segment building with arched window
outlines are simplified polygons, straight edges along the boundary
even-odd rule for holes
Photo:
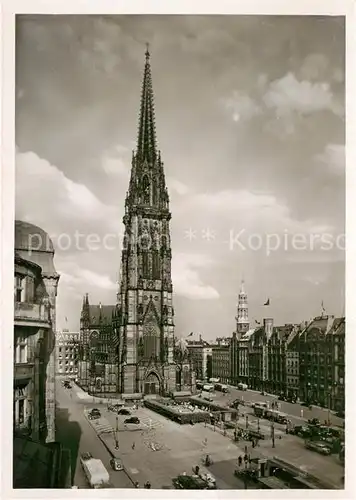
[[[53,263],[54,253],[53,245],[47,233],[38,227],[26,222],[15,221],[15,261],[14,284],[14,385],[13,408],[14,429],[16,433],[28,436],[37,441],[46,442],[52,442],[55,438],[55,344],[56,299],[59,276],[56,271]]]
[[[118,392],[125,394],[150,394],[175,392],[177,387],[177,373],[184,373],[184,377],[179,377],[179,389],[185,391],[190,390],[194,387],[193,372],[188,361],[184,366],[177,365],[174,358],[174,313],[172,297],[173,289],[171,274],[170,218],[169,199],[161,154],[157,147],[150,59],[150,55],[147,50],[144,72],[138,132],[137,148],[132,157],[131,177],[125,203],[125,214],[123,219],[125,230],[117,305],[114,314],[113,328],[117,341],[118,365]]]

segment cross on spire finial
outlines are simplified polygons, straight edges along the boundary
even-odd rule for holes
[[[150,57],[149,47],[149,43],[147,41],[146,44],[146,51],[145,53],[146,59],[147,61]]]

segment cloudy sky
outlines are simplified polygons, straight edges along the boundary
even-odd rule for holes
[[[171,198],[174,296],[177,334],[200,333],[208,339],[231,334],[234,329],[237,299],[241,278],[245,279],[251,322],[272,315],[276,324],[306,320],[320,313],[322,299],[328,314],[343,314],[344,261],[343,240],[345,211],[344,20],[336,17],[176,16],[22,16],[17,21],[16,98],[16,217],[39,225],[51,235],[56,249],[55,263],[60,275],[57,326],[78,330],[82,297],[88,291],[91,303],[115,304],[119,266],[124,199],[129,179],[131,152],[135,145],[146,41],[150,43],[157,132]],[[272,304],[269,308],[261,306],[268,296]],[[109,246],[103,238],[111,234]]]

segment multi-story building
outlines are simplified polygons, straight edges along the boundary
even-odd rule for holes
[[[268,379],[265,387],[267,391],[276,394],[286,394],[287,390],[287,380],[286,363],[287,343],[290,336],[293,331],[298,331],[298,325],[287,324],[282,326],[273,327],[272,334],[268,341]]]
[[[343,319],[336,319],[332,316],[323,316],[317,317],[299,334],[299,368],[300,398],[309,403],[316,404],[330,408],[333,390],[333,332],[337,330]]]
[[[25,434],[35,441],[46,442],[52,442],[55,438],[55,344],[56,299],[59,276],[54,266],[54,247],[47,233],[40,228],[26,222],[15,221],[15,232],[14,319],[14,393],[13,406],[14,430]]]
[[[248,309],[247,293],[246,295],[243,279],[242,281],[238,298],[236,321],[236,330],[233,332],[230,344],[230,378],[231,384],[237,385],[237,383],[242,382],[247,383],[248,373],[247,367],[248,363],[247,348],[248,342],[245,340],[251,336],[246,334],[249,330]]]
[[[221,382],[226,384],[230,382],[230,377],[231,373],[230,366],[230,342],[226,339],[216,339],[220,341],[211,347],[212,351],[212,378],[218,378]]]
[[[287,398],[296,401],[299,397],[299,336],[300,332],[303,328],[302,324],[301,326],[294,328],[290,333],[286,342],[285,359],[286,369],[285,367],[286,379],[286,389],[285,394]]]
[[[67,329],[63,329],[62,331],[56,333],[56,375],[62,376],[76,380],[78,376],[78,359],[79,337],[79,332],[71,332]]]
[[[192,364],[192,368],[194,369],[197,379],[203,380],[208,379],[212,377],[212,348],[210,344],[202,339],[201,334],[198,341],[190,340],[187,341],[187,347]]]
[[[328,353],[328,363],[330,360],[330,344],[332,353],[331,359],[332,367],[332,381],[330,393],[330,408],[337,411],[345,411],[345,317],[336,319],[332,327],[327,333]]]
[[[109,394],[118,392],[118,367],[117,336],[112,324],[113,316],[116,306],[112,305],[91,305],[89,302],[89,296],[87,293],[83,299],[83,304],[81,314],[79,340],[78,379],[78,384],[91,393]]]

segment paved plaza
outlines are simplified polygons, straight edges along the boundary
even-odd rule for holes
[[[209,469],[216,477],[218,487],[222,489],[244,488],[242,484],[233,474],[238,456],[244,454],[247,445],[247,453],[253,457],[262,455],[271,458],[275,456],[289,462],[294,465],[328,483],[333,488],[342,488],[341,478],[344,474],[343,468],[335,456],[323,456],[305,449],[303,440],[295,436],[287,435],[280,429],[275,429],[275,448],[270,437],[270,427],[260,420],[261,429],[265,427],[266,439],[259,441],[258,447],[252,448],[251,443],[245,441],[233,442],[233,430],[228,430],[225,436],[220,428],[202,423],[193,425],[180,425],[146,408],[139,408],[130,412],[140,419],[141,425],[125,425],[124,421],[127,416],[119,416],[118,421],[119,450],[115,450],[115,442],[116,414],[107,410],[107,405],[95,405],[87,405],[87,409],[95,406],[101,410],[103,417],[97,425],[104,431],[101,437],[114,454],[121,457],[129,475],[141,484],[149,480],[154,488],[160,488],[171,485],[171,479],[185,471],[188,475],[196,464],[202,467],[202,459],[209,454],[213,462]]]

